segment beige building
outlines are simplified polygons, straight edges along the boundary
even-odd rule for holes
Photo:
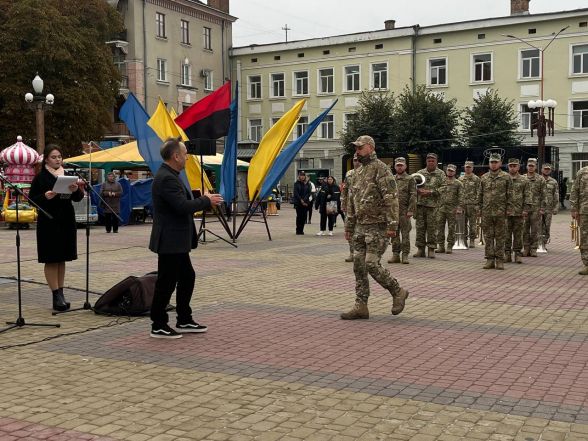
[[[415,26],[396,28],[394,20],[387,20],[382,30],[283,43],[247,46],[231,49],[232,78],[240,83],[240,127],[239,138],[243,143],[258,141],[271,124],[300,98],[308,99],[300,121],[293,134],[294,138],[305,130],[305,126],[335,100],[339,100],[332,112],[306,145],[285,177],[286,182],[294,181],[297,169],[329,169],[337,178],[341,177],[344,152],[339,140],[339,133],[356,109],[359,95],[364,90],[383,90],[399,94],[406,85],[426,84],[430,89],[456,99],[460,108],[471,106],[475,97],[491,88],[498,90],[501,96],[514,100],[520,112],[520,132],[525,135],[524,145],[537,145],[537,137],[531,138],[529,131],[531,116],[526,103],[540,98],[542,83],[544,88],[544,99],[555,99],[558,104],[555,110],[555,136],[546,138],[546,144],[559,147],[559,166],[565,176],[574,176],[576,170],[588,163],[588,9],[529,15],[529,0],[511,0],[511,16],[423,27]],[[556,33],[566,28],[547,49],[542,61],[541,54]]]
[[[126,30],[119,38],[109,42],[113,49],[114,58],[123,78],[120,91],[123,97],[132,91],[143,104],[149,114],[155,110],[160,96],[170,109],[175,108],[178,113],[223,84],[225,79],[230,77],[228,51],[232,44],[232,23],[237,19],[229,14],[229,0],[209,0],[208,4],[195,0],[108,0],[123,16]],[[114,112],[115,122],[111,139],[127,134],[125,125],[116,120],[118,109]]]

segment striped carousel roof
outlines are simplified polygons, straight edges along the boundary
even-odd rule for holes
[[[34,165],[39,160],[39,154],[33,149],[22,142],[22,136],[17,136],[17,142],[11,146],[6,148],[0,152],[0,162],[4,162],[11,165]]]

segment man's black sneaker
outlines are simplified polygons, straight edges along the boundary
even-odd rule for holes
[[[192,320],[189,321],[184,323],[177,322],[176,327],[180,332],[181,333],[203,333],[207,332],[207,326],[198,324]]]
[[[151,331],[150,336],[154,338],[171,339],[175,339],[180,338],[183,336],[167,325],[157,326],[153,325]]]

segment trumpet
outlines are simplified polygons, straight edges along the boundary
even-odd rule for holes
[[[482,225],[481,215],[478,215],[476,219],[476,238],[479,238],[479,242],[478,245],[485,245],[483,234]]]
[[[580,247],[580,229],[578,224],[577,219],[573,218],[570,224],[571,236],[571,241],[575,243],[575,249],[579,249]]]

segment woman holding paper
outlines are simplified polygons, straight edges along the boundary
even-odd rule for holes
[[[53,310],[62,311],[69,309],[70,303],[65,300],[63,292],[65,272],[65,261],[77,260],[77,246],[75,212],[71,201],[79,201],[83,199],[84,194],[77,183],[72,183],[59,193],[53,190],[59,188],[59,176],[66,176],[62,164],[62,151],[57,145],[49,145],[45,148],[41,170],[34,178],[30,188],[29,197],[48,213],[52,216],[52,220],[40,212],[37,223],[37,241],[38,261],[45,264],[44,269],[45,277],[53,295]]]

